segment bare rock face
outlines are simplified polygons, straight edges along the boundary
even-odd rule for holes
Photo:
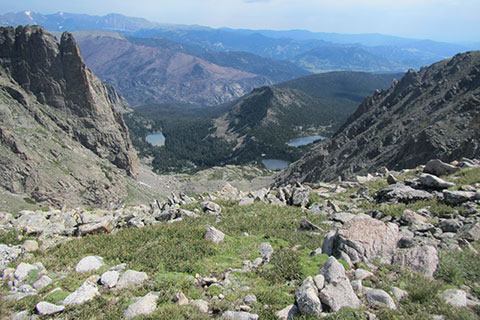
[[[395,82],[388,90],[380,91],[365,99],[356,111],[330,139],[314,146],[310,152],[286,170],[283,176],[279,177],[278,184],[287,184],[295,181],[304,182],[331,181],[339,177],[350,178],[356,175],[365,175],[382,167],[395,170],[414,167],[424,164],[433,159],[449,162],[462,157],[475,158],[480,156],[479,130],[480,120],[478,116],[480,109],[480,51],[473,51],[455,55],[453,58],[438,62],[417,72],[409,70],[402,79]],[[427,172],[437,175],[452,172],[454,168],[437,163],[428,165]]]
[[[138,169],[138,160],[130,140],[129,133],[121,114],[116,109],[117,98],[111,88],[107,88],[85,65],[76,41],[69,32],[62,33],[60,42],[40,26],[20,26],[15,29],[11,27],[0,28],[0,148],[2,155],[0,162],[0,186],[13,193],[27,194],[36,201],[48,201],[54,204],[65,203],[77,203],[101,205],[121,200],[127,195],[122,170],[132,176],[136,176]],[[126,107],[118,105],[118,109]]]
[[[400,266],[403,268],[409,268],[414,271],[424,274],[426,277],[433,278],[433,275],[437,268],[439,261],[437,250],[431,246],[421,246],[423,247],[418,247],[407,250],[399,250],[393,258],[393,264]]]
[[[333,252],[336,254],[343,252],[348,255],[353,263],[362,262],[372,262],[376,258],[382,258],[388,263],[391,259],[392,255],[396,249],[399,236],[398,226],[391,223],[385,223],[379,220],[364,215],[360,215],[345,223],[338,231],[334,239]]]

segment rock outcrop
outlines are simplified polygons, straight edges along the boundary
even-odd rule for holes
[[[372,97],[367,97],[357,110],[335,134],[331,139],[316,145],[314,149],[288,169],[284,175],[279,178],[279,183],[298,181],[302,182],[330,181],[339,177],[350,178],[355,175],[373,172],[382,167],[397,170],[405,168],[412,168],[425,163],[432,159],[438,159],[449,162],[462,157],[473,158],[480,156],[480,116],[480,51],[459,54],[452,58],[434,64],[417,72],[410,70],[401,80],[394,83],[387,91],[377,91]]]
[[[40,26],[20,26],[15,29],[11,27],[0,28],[0,148],[2,156],[0,163],[0,186],[12,193],[24,194],[38,202],[45,201],[55,204],[76,203],[100,205],[121,201],[126,195],[125,172],[132,176],[136,176],[138,169],[138,159],[131,143],[127,127],[118,109],[125,109],[125,105],[111,87],[107,87],[86,67],[75,39],[69,32],[62,33],[60,42]]]

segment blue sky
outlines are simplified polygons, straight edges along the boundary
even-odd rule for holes
[[[480,0],[309,0],[154,0],[137,0],[133,1],[111,0],[88,0],[76,1],[54,0],[0,0],[4,3],[0,7],[1,13],[29,10],[42,13],[54,13],[59,11],[100,15],[114,12],[132,16],[143,17],[153,21],[165,23],[196,24],[217,27],[284,30],[289,29],[304,29],[313,31],[347,33],[379,33],[418,38],[424,38],[454,42],[465,41],[480,41]]]

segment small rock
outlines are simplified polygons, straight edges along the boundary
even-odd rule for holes
[[[87,281],[85,281],[78,289],[66,297],[63,302],[63,305],[67,306],[74,305],[82,304],[89,301],[93,300],[94,297],[100,294],[97,287],[94,283]]]
[[[119,278],[119,273],[116,271],[106,271],[108,272],[103,273],[100,279],[100,282],[104,287],[109,288],[115,287],[118,282]]]
[[[469,224],[465,225],[458,230],[457,234],[457,238],[462,239],[464,239],[470,241],[480,241],[480,222],[478,222],[474,224]]]
[[[98,256],[87,256],[80,260],[80,262],[76,265],[75,270],[77,272],[89,272],[96,271],[106,264],[103,262],[103,258]]]
[[[275,316],[280,319],[285,320],[293,320],[295,317],[300,316],[300,312],[297,307],[296,305],[290,305],[279,311],[275,313]]]
[[[355,271],[355,279],[359,280],[363,280],[374,276],[374,274],[366,270],[360,268],[356,270]]]
[[[393,185],[397,183],[398,183],[398,179],[393,176],[392,174],[388,174],[387,178],[387,182],[389,185]]]
[[[300,287],[296,289],[295,294],[295,300],[299,310],[301,314],[314,315],[319,315],[322,311],[322,304],[318,296],[318,290],[314,282],[312,277],[307,277],[309,278],[305,279]]]
[[[179,293],[176,293],[174,300],[177,304],[177,305],[182,306],[188,305],[189,303],[188,298],[181,292],[177,292]]]
[[[215,215],[219,215],[221,212],[221,207],[217,204],[213,202],[209,201],[205,201],[200,203],[200,206],[205,213]]]
[[[477,197],[475,192],[461,191],[456,191],[444,190],[443,192],[444,200],[447,204],[454,205],[459,205],[465,202],[473,200]]]
[[[341,222],[343,224],[355,218],[357,216],[353,214],[346,212],[338,212],[334,214],[332,218],[333,221]]]
[[[401,301],[404,297],[408,296],[408,292],[405,291],[401,289],[396,287],[392,287],[391,290],[392,293],[395,298],[399,301]]]
[[[267,242],[264,242],[259,245],[259,253],[264,261],[268,262],[273,254],[274,252],[274,250],[272,246]]]
[[[395,303],[388,293],[382,290],[378,289],[371,289],[366,292],[366,297],[369,304],[376,306],[382,307],[386,307],[395,311],[397,307],[396,307]]]
[[[375,195],[375,199],[379,202],[389,202],[393,201],[407,203],[414,201],[423,200],[429,200],[433,198],[432,194],[426,191],[413,189],[413,188],[402,183],[397,183],[391,185],[388,187],[378,191]]]
[[[116,286],[116,289],[122,289],[130,287],[140,287],[148,278],[147,274],[144,272],[140,272],[133,270],[127,270],[121,276]]]
[[[250,305],[248,306],[255,304],[257,301],[257,299],[255,295],[248,295],[244,297],[242,301],[247,305]]]
[[[260,317],[256,314],[253,314],[245,312],[227,311],[222,314],[222,318],[224,319],[233,320],[258,320],[259,318]]]
[[[302,219],[300,226],[300,230],[313,231],[323,231],[323,229],[316,225],[311,222],[304,216]]]
[[[24,248],[26,252],[33,252],[37,250],[38,250],[39,246],[37,241],[33,240],[26,240],[23,245]]]
[[[443,292],[442,295],[446,302],[451,305],[457,307],[466,307],[468,303],[467,296],[465,291],[461,290],[450,289]]]
[[[355,292],[362,293],[363,291],[363,287],[362,280],[354,280],[351,282],[352,288],[353,288]]]
[[[26,311],[22,311],[15,314],[11,317],[11,320],[28,320],[30,319],[30,315],[28,310],[24,310]]]
[[[404,209],[401,219],[402,221],[408,224],[420,224],[427,223],[428,221],[428,219],[422,216],[411,210],[407,209],[405,211]]]
[[[243,198],[239,200],[238,205],[241,206],[246,206],[250,205],[254,203],[254,199],[252,198]]]
[[[50,315],[61,312],[66,308],[63,306],[59,306],[46,302],[41,302],[37,304],[36,307],[37,312],[41,315]]]
[[[134,303],[128,306],[124,313],[125,319],[132,319],[139,315],[147,315],[152,313],[156,310],[157,304],[158,295],[153,293],[149,293],[145,296],[140,298]]]
[[[225,234],[214,227],[210,226],[207,230],[204,237],[205,239],[206,240],[215,243],[219,243],[223,241],[225,236]]]
[[[79,227],[79,234],[82,236],[93,234],[105,233],[109,233],[113,230],[112,219],[107,217],[106,217],[101,220],[96,222],[95,222],[84,224]]]
[[[191,302],[191,304],[197,307],[200,311],[200,312],[204,313],[208,313],[209,309],[209,305],[207,301],[199,299],[200,300],[195,300]]]
[[[462,226],[463,224],[459,221],[455,219],[448,219],[441,221],[439,224],[440,227],[443,232],[450,232],[454,233],[458,231]]]
[[[17,267],[14,274],[15,278],[21,281],[25,280],[30,272],[35,270],[39,270],[37,266],[21,262]]]
[[[321,274],[319,274],[314,277],[313,278],[315,285],[319,291],[320,290],[323,289],[325,285],[325,277]]]
[[[45,275],[43,275],[40,279],[36,281],[33,285],[34,288],[39,291],[40,290],[46,287],[50,284],[52,283],[52,279]]]

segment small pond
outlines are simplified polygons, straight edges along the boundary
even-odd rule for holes
[[[163,133],[160,132],[158,133],[151,134],[147,136],[146,137],[146,141],[154,146],[164,146],[165,144],[165,135],[164,137]]]
[[[294,139],[289,142],[288,141],[288,145],[294,147],[298,147],[310,144],[316,141],[326,139],[325,137],[321,136],[307,136],[309,137],[305,137]]]
[[[275,171],[286,169],[288,166],[288,162],[284,161],[285,160],[273,159],[265,159],[261,161],[267,169]]]

